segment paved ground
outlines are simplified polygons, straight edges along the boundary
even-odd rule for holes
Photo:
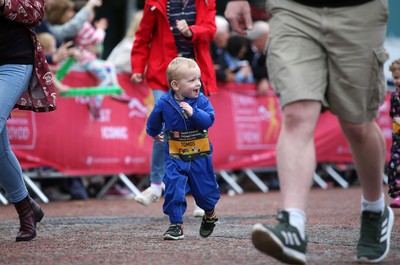
[[[281,264],[252,248],[250,237],[250,231],[253,224],[258,222],[275,223],[274,217],[279,206],[279,193],[275,191],[265,193],[257,192],[234,196],[223,195],[218,206],[219,222],[213,235],[206,239],[201,238],[198,234],[200,219],[192,217],[193,199],[188,197],[189,206],[185,219],[185,239],[180,241],[163,241],[162,236],[168,225],[168,219],[161,211],[162,201],[145,208],[131,200],[105,200],[94,199],[86,201],[54,202],[42,205],[47,215],[38,226],[38,236],[34,241],[18,243],[14,242],[18,227],[17,217],[12,205],[0,206],[0,264],[78,264],[82,265],[91,264],[240,264]],[[354,264],[355,245],[358,237],[360,190],[357,186],[348,189],[334,188],[323,190],[316,188],[312,189],[307,232],[309,237],[308,254],[308,264]],[[382,264],[400,264],[400,210],[395,210],[396,219],[392,235],[391,254]]]

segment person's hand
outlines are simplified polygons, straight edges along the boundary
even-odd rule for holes
[[[247,35],[246,30],[248,30],[252,29],[252,22],[250,6],[248,2],[249,1],[230,1],[227,5],[224,14],[226,18],[230,23],[231,26],[233,30],[242,35]]]
[[[398,116],[394,117],[393,119],[396,123],[400,125],[400,117]]]
[[[133,75],[132,73],[131,80],[132,81],[135,83],[141,83],[143,80],[143,75],[139,73],[134,73]]]
[[[264,78],[260,80],[257,85],[257,94],[260,95],[267,95],[270,89],[270,84],[267,78]]]
[[[88,0],[87,5],[86,3],[86,7],[93,9],[94,7],[98,7],[102,5],[102,0]]]
[[[58,63],[59,62],[63,61],[74,54],[76,48],[73,47],[73,41],[69,41],[62,44],[61,45],[55,52],[52,56],[54,62]]]
[[[188,116],[189,117],[191,117],[193,114],[193,108],[186,102],[181,102],[179,105],[186,113]]]
[[[242,73],[245,78],[247,78],[251,76],[252,74],[252,70],[250,65],[243,65],[240,69],[239,71]]]
[[[192,38],[193,34],[193,33],[190,29],[186,21],[187,20],[176,20],[176,25],[178,29],[184,37],[188,38],[188,39]]]
[[[233,82],[236,78],[236,73],[232,72],[233,71],[229,68],[225,70],[225,82]]]
[[[74,57],[76,61],[80,61],[81,59],[81,52],[78,48],[74,47],[72,49],[71,47],[68,51],[71,57]]]
[[[153,137],[152,137],[155,141],[164,142],[164,134],[162,131],[161,133]]]
[[[86,45],[85,48],[85,50],[89,51],[90,53],[99,55],[100,57],[101,51],[100,49],[99,46],[95,45]]]
[[[56,88],[59,92],[65,92],[69,90],[70,88],[69,86],[64,84],[60,81],[58,79],[54,78],[54,80],[53,78],[54,84]]]
[[[100,19],[94,22],[94,25],[96,29],[100,29],[105,30],[108,28],[108,22],[107,18],[100,18]]]

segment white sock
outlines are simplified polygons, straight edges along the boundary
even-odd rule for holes
[[[367,201],[362,195],[361,204],[361,211],[367,211],[379,213],[379,212],[383,213],[385,205],[384,195],[382,192],[381,198],[376,201]]]
[[[294,208],[287,208],[283,210],[287,211],[289,214],[289,224],[297,228],[303,240],[305,239],[305,223],[307,218],[306,213],[298,209]]]
[[[152,182],[151,185],[151,186],[155,192],[158,197],[160,197],[162,192],[162,183],[156,183]]]

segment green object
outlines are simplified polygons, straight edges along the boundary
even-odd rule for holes
[[[100,95],[107,95],[120,94],[123,92],[120,86],[104,86],[102,87],[89,87],[71,88],[70,90],[63,92],[59,92],[60,96],[65,97],[89,96]]]
[[[56,74],[56,78],[61,81],[65,76],[68,72],[71,67],[75,62],[76,61],[74,57],[69,57],[64,63],[57,73]]]

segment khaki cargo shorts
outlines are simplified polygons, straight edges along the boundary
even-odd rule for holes
[[[386,95],[386,82],[383,69],[384,62],[388,59],[388,55],[383,46],[386,33],[386,26],[388,18],[388,0],[376,0],[357,6],[334,8],[317,8],[305,6],[290,0],[267,0],[267,7],[271,15],[270,24],[270,36],[266,49],[268,70],[272,85],[281,102],[282,107],[290,103],[303,100],[314,100],[319,101],[334,114],[345,120],[356,123],[370,121],[377,117],[379,107],[383,102]]]

